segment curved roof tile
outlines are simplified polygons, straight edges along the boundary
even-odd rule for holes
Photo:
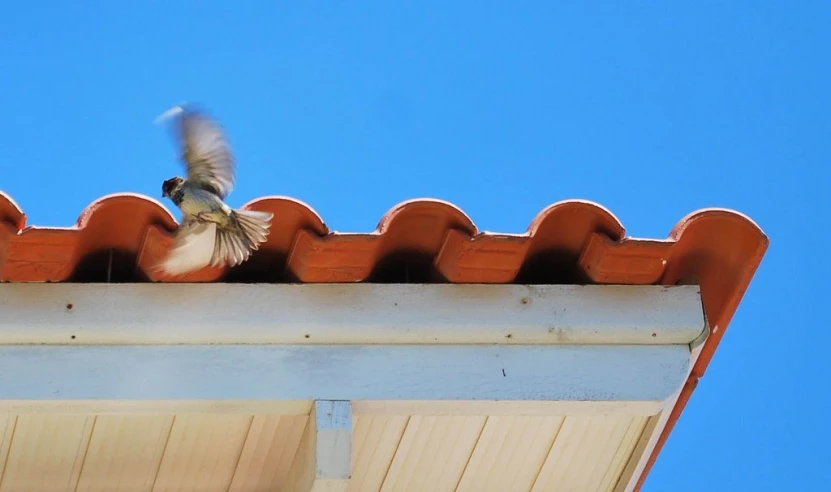
[[[331,233],[321,217],[305,203],[286,197],[263,197],[247,203],[243,208],[274,212],[272,231],[266,243],[247,262],[233,269],[208,268],[180,278],[167,278],[149,269],[167,251],[177,224],[171,213],[158,200],[135,194],[106,195],[88,206],[71,228],[25,227],[25,214],[10,197],[0,192],[0,282],[443,282],[458,283],[699,284],[711,334],[648,464],[649,468],[716,349],[770,242],[760,227],[742,213],[721,209],[702,209],[680,219],[667,238],[645,239],[626,237],[623,225],[610,211],[593,202],[574,200],[558,202],[540,211],[523,234],[502,234],[478,231],[472,220],[455,205],[439,200],[419,199],[402,202],[389,210],[371,233]]]

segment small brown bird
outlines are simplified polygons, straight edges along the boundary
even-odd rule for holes
[[[187,169],[186,178],[174,177],[163,182],[162,197],[168,197],[182,211],[182,222],[174,237],[174,242],[169,254],[159,267],[168,274],[179,275],[208,266],[235,266],[245,262],[267,237],[270,231],[273,213],[233,209],[223,202],[233,189],[235,178],[235,164],[233,155],[220,127],[200,111],[180,106],[176,106],[162,115],[159,119],[177,118],[178,139],[181,146],[181,157]]]

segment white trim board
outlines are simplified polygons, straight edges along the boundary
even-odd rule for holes
[[[255,400],[297,401],[318,399],[396,401],[431,400],[617,403],[627,402],[646,415],[659,411],[685,380],[690,368],[689,349],[684,345],[653,346],[273,346],[178,345],[172,346],[0,346],[0,374],[14,374],[14,377],[0,378],[0,398],[8,400]]]
[[[689,344],[703,333],[705,322],[698,286],[447,285],[421,284],[0,284],[0,344],[425,344],[541,344],[660,345]]]
[[[586,417],[611,415],[636,417],[653,416],[669,406],[647,401],[612,401],[602,402],[580,401],[450,400],[356,400],[351,402],[355,415],[374,416],[483,416],[506,417],[531,416],[541,417],[554,416],[579,416]],[[81,415],[166,416],[182,414],[221,415],[255,415],[308,416],[313,400],[106,400],[102,399],[86,400],[65,399],[14,400],[0,399],[0,414],[41,414]]]
[[[669,404],[690,373],[691,347],[699,345],[706,327],[698,286],[652,286],[321,284],[0,284],[0,374],[14,374],[15,378],[0,378],[0,409],[28,412],[101,410],[107,413],[144,413],[189,411],[258,413],[267,408],[276,413],[305,411],[312,400],[351,401],[357,414],[571,415],[609,413],[639,416],[655,415]]]

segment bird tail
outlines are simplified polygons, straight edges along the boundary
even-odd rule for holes
[[[253,251],[257,250],[261,243],[265,242],[271,228],[272,213],[247,210],[233,210],[230,216],[230,223],[224,227],[217,227],[215,242],[211,265],[216,266],[228,265],[232,267],[242,263],[248,259]]]

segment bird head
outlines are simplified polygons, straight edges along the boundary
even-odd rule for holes
[[[163,182],[163,186],[162,188],[163,192],[162,196],[165,197],[171,198],[172,194],[181,186],[184,181],[183,178],[177,176],[169,179]]]

